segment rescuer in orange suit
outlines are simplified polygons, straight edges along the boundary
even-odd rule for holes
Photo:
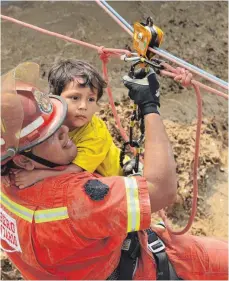
[[[175,200],[177,187],[175,162],[166,132],[159,114],[159,84],[153,71],[136,80],[125,75],[124,84],[129,90],[129,96],[139,107],[144,116],[146,137],[145,144],[144,176],[118,177],[105,177],[87,172],[74,173],[48,178],[28,188],[20,190],[14,185],[13,173],[19,169],[62,169],[75,158],[77,151],[75,146],[68,137],[68,128],[62,125],[68,108],[62,97],[46,95],[22,75],[31,63],[19,66],[2,77],[1,102],[1,160],[3,181],[1,193],[1,246],[15,266],[19,269],[25,279],[47,280],[52,279],[83,279],[104,280],[132,279],[136,280],[149,279],[192,279],[196,280],[207,279],[228,280],[227,243],[216,239],[187,235],[177,236],[170,234],[162,224],[150,228],[151,214],[169,205]],[[176,78],[188,86],[192,75],[180,68]]]

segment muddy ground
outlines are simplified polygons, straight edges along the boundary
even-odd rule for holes
[[[118,2],[112,1],[110,5],[131,24],[135,21],[144,20],[149,15],[154,17],[156,24],[164,30],[165,36],[162,48],[171,53],[209,72],[226,81],[228,77],[228,3],[224,1],[169,2]],[[228,239],[228,173],[227,153],[228,141],[228,111],[227,103],[224,99],[206,92],[202,92],[204,117],[202,127],[201,139],[200,162],[198,174],[199,192],[197,216],[191,230],[193,234],[219,237]],[[66,35],[99,46],[114,48],[123,48],[127,45],[132,46],[131,39],[95,2],[67,2],[55,1],[20,2],[2,3],[2,14],[33,24],[46,29]],[[195,94],[193,90],[184,89],[169,78],[160,77],[161,89],[161,114],[171,141],[177,163],[177,172],[179,181],[177,203],[166,211],[170,219],[177,228],[184,226],[189,216],[192,196],[192,170],[196,122],[196,105]],[[2,21],[1,30],[1,68],[3,74],[23,61],[33,61],[39,63],[41,67],[42,87],[47,90],[47,72],[53,62],[61,58],[72,58],[85,59],[101,69],[101,62],[96,51],[45,35],[9,22]],[[118,112],[124,127],[128,130],[128,118],[130,114],[130,101],[126,98],[127,92],[121,82],[121,77],[129,70],[129,65],[117,59],[112,59],[109,63],[109,77]],[[100,115],[106,122],[115,139],[116,144],[121,146],[121,140],[105,96],[101,109]],[[20,274],[11,265],[2,252],[2,279],[21,279]]]

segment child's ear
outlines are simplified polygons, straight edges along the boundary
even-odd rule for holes
[[[30,171],[35,169],[33,168],[35,168],[32,160],[23,155],[16,155],[18,156],[14,157],[13,162],[18,166],[24,169]]]

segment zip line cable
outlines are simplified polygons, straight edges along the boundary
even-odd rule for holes
[[[184,67],[189,70],[216,84],[221,87],[227,90],[228,90],[228,83],[217,77],[211,74],[210,74],[203,70],[179,58],[165,51],[160,48],[156,47],[153,48],[149,47],[148,49],[156,54],[160,55],[160,56],[170,60],[170,61],[174,62],[179,65]],[[100,0],[95,0],[99,6],[101,6],[108,14],[112,16],[112,17],[117,23],[123,27],[124,26],[129,35],[133,37],[133,33],[134,31],[133,27],[114,10],[105,0],[98,1]]]

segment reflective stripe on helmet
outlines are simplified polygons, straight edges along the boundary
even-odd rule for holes
[[[35,120],[22,129],[21,130],[21,131],[16,134],[17,139],[22,138],[28,135],[33,132],[33,131],[37,129],[44,123],[44,120],[41,115],[40,117],[39,117]]]
[[[130,177],[128,178],[126,177],[124,178],[126,190],[127,206],[128,219],[127,224],[127,232],[138,231],[140,228],[140,208],[138,192],[138,187],[136,179],[134,177]]]

